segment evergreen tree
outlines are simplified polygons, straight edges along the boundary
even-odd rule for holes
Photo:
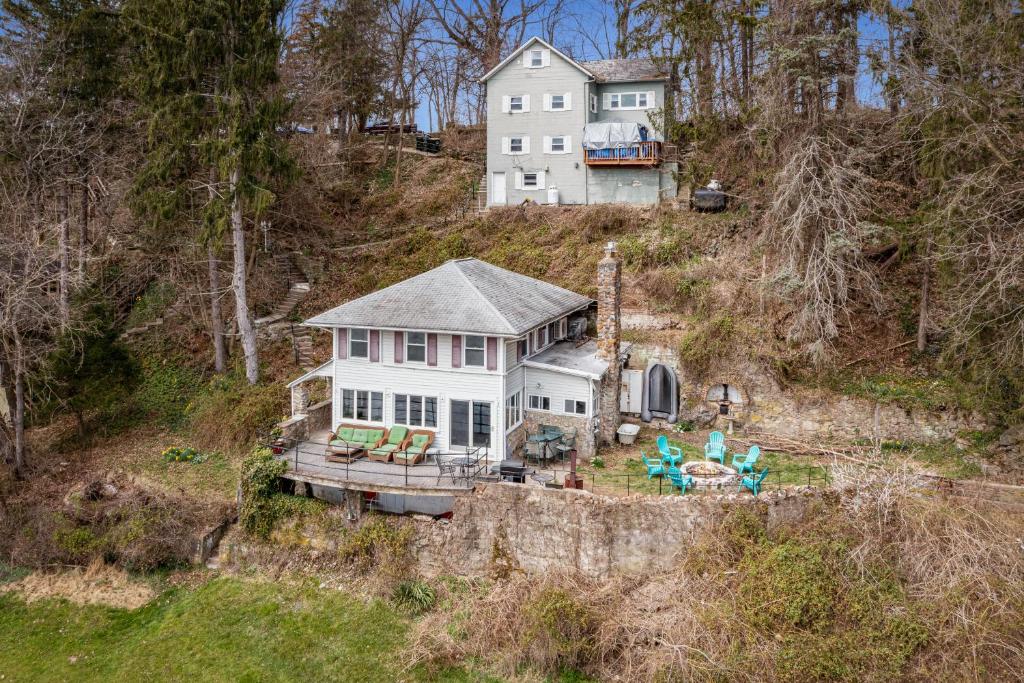
[[[230,231],[233,253],[233,286],[237,323],[245,359],[246,376],[250,383],[258,382],[259,371],[255,332],[247,299],[245,229],[247,212],[257,218],[274,202],[273,181],[290,179],[294,171],[279,133],[285,127],[288,108],[285,99],[274,90],[283,36],[278,25],[285,0],[132,0],[124,11],[140,29],[136,87],[150,122],[151,158],[139,179],[141,203],[164,221],[183,215],[197,189],[206,188],[208,198],[202,210],[203,239],[217,241]]]

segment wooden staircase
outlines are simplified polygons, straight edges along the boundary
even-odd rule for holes
[[[294,253],[278,253],[273,256],[276,271],[285,274],[289,288],[287,293],[270,314],[254,321],[258,335],[272,341],[287,337],[291,338],[297,364],[306,369],[314,368],[316,364],[313,354],[313,343],[309,329],[299,325],[290,319],[291,314],[310,291],[310,284],[306,275],[298,266]]]

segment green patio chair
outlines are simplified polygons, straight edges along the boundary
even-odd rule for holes
[[[663,462],[671,466],[677,466],[683,461],[683,456],[681,448],[670,446],[665,435],[659,435],[657,438],[657,446]]]
[[[742,474],[746,472],[753,474],[753,467],[758,461],[760,454],[760,448],[756,445],[752,445],[747,454],[734,454],[731,462],[731,466],[738,474]]]
[[[685,493],[687,489],[693,485],[694,481],[692,475],[684,475],[678,467],[670,466],[666,471],[667,475],[669,478],[672,488],[679,488],[681,495]]]
[[[745,488],[750,489],[754,496],[758,495],[761,489],[763,482],[767,476],[769,471],[769,467],[765,467],[760,473],[756,475],[752,474],[744,477],[740,480],[739,490]]]
[[[715,460],[723,464],[726,452],[724,440],[724,435],[720,432],[716,431],[709,434],[709,440],[704,447],[706,460]]]
[[[405,449],[394,454],[395,463],[402,463],[406,465],[415,465],[426,459],[426,451],[431,447],[433,440],[433,433],[424,430],[412,432],[408,440],[408,444]]]
[[[653,461],[647,458],[646,454],[641,449],[641,460],[647,468],[647,477],[649,480],[656,476],[660,476],[664,474],[664,467],[661,461]]]
[[[407,427],[401,426],[396,426],[391,428],[384,443],[377,444],[369,453],[369,459],[380,462],[388,462],[392,460],[394,452],[398,451],[400,447],[406,439],[409,431]],[[383,432],[381,432],[381,438],[383,438]]]

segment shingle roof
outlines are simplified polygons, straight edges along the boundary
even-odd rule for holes
[[[580,66],[594,74],[596,82],[624,82],[662,80],[666,80],[668,76],[664,69],[648,58],[638,58],[634,59],[611,59],[579,62]]]
[[[372,327],[394,329],[463,332],[502,336],[518,336],[544,323],[589,305],[589,298],[540,280],[506,270],[480,260],[470,258],[449,261],[434,269],[324,312],[306,321],[306,325],[334,327]]]

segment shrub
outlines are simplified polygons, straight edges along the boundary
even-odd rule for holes
[[[280,494],[279,479],[288,467],[285,462],[276,460],[268,449],[260,448],[243,461],[241,475],[242,504],[239,513],[239,521],[242,527],[247,533],[260,538],[267,539],[284,512],[280,504],[275,504],[274,497]]]
[[[162,453],[162,456],[165,462],[187,462],[197,464],[206,461],[206,456],[193,447],[183,447],[174,446],[166,448]]]
[[[407,570],[409,546],[412,536],[412,527],[402,521],[380,515],[371,515],[359,528],[346,537],[339,550],[339,557],[363,572],[375,567],[389,574],[400,575]]]
[[[278,384],[249,385],[241,375],[232,374],[224,377],[217,377],[210,381],[205,391],[195,397],[188,409],[193,433],[211,447],[224,452],[236,452],[250,448],[258,437],[267,433],[287,409],[287,395]]]
[[[526,629],[523,635],[524,645],[530,652],[531,660],[548,673],[555,673],[562,668],[581,669],[589,665],[596,649],[596,637],[599,621],[587,606],[578,600],[568,591],[560,588],[548,587],[543,590],[524,607]]]
[[[393,594],[393,600],[399,605],[406,608],[415,615],[421,614],[430,611],[436,603],[436,592],[428,583],[418,580],[401,581],[395,588]]]
[[[678,349],[680,361],[696,378],[704,379],[709,374],[715,361],[729,356],[736,345],[738,330],[734,320],[729,314],[719,314],[708,320],[695,323],[693,327],[682,337]]]

